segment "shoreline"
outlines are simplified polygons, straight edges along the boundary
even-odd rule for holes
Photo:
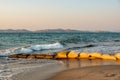
[[[62,80],[60,79],[65,80],[119,80],[120,78],[120,65],[103,65],[99,66],[93,66],[78,68],[66,70],[63,71],[58,73],[54,76],[48,79],[49,80]]]
[[[28,71],[28,70],[13,76],[12,79],[13,80],[45,80],[53,76],[57,73],[63,70],[64,70],[63,65],[60,64],[62,63],[59,63],[55,64],[46,64],[41,67],[32,68],[32,69]]]
[[[64,80],[70,80],[69,77],[67,76],[70,76],[74,78],[74,76],[82,77],[80,76],[82,75],[78,75],[78,73],[83,74],[83,76],[87,74],[88,72],[88,77],[89,79],[89,73],[92,72],[90,75],[92,75],[92,76],[97,74],[97,76],[101,75],[101,72],[98,72],[104,70],[103,72],[107,72],[106,69],[110,69],[116,71],[115,73],[111,72],[113,71],[107,71],[111,74],[107,74],[107,73],[103,76],[108,75],[108,76],[111,75],[115,75],[120,76],[120,70],[120,68],[119,70],[120,64],[118,63],[115,62],[117,61],[110,60],[104,61],[99,59],[97,60],[81,60],[71,59],[65,60],[67,59],[60,60],[40,59],[42,60],[38,59],[11,59],[7,61],[4,61],[8,63],[6,64],[5,62],[3,67],[2,65],[0,68],[3,69],[7,65],[6,71],[5,69],[0,75],[3,74],[10,73],[8,74],[13,75],[7,78],[2,78],[2,79],[0,78],[2,80],[33,80],[59,80],[57,76],[61,76],[60,80],[62,77],[63,79]],[[107,79],[110,80],[118,80],[116,79]],[[115,69],[118,65],[119,67],[116,69]],[[64,77],[65,75],[65,78],[68,78],[68,79],[64,79]],[[94,79],[92,80],[98,80],[96,79],[92,78]],[[76,78],[73,80],[77,80]],[[105,79],[101,79],[99,80],[103,80]],[[82,79],[83,78],[79,79],[82,80]],[[84,79],[87,80],[88,80],[88,79]],[[8,72],[7,70],[8,68]],[[117,71],[118,71],[119,71],[118,73]],[[105,80],[107,80],[106,78]],[[67,75],[68,74],[70,75]],[[54,79],[55,78],[57,79]]]
[[[64,70],[64,65],[62,61],[50,60],[43,60],[27,59],[15,59],[17,60],[11,59],[13,60],[7,60],[0,64],[0,71],[1,69],[0,76],[0,80],[45,80],[50,77],[51,77],[56,73],[61,71]]]

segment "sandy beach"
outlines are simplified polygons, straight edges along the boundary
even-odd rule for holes
[[[120,80],[120,65],[101,65],[103,66],[99,66],[87,67],[79,68],[67,70],[64,71],[59,73],[55,76],[49,79],[50,80],[62,80],[60,79],[65,80]]]
[[[56,60],[34,59],[11,59],[6,61],[5,60],[2,64],[1,62],[1,67],[0,67],[2,71],[0,73],[0,79],[3,80],[62,80],[90,80],[119,80],[120,76],[120,66],[116,61],[112,61],[94,60],[78,60],[74,59],[66,60]]]
[[[113,61],[107,61],[97,60],[99,61],[91,60],[82,60],[78,61],[73,59],[69,60],[66,61],[64,60],[56,61],[52,60],[48,63],[41,66],[39,65],[34,65],[33,63],[31,64],[35,66],[34,67],[28,68],[26,69],[22,72],[18,74],[11,77],[11,80],[62,80],[60,79],[65,80],[119,80],[120,78],[120,65],[119,65],[114,62],[113,64]],[[37,63],[39,61],[38,59]],[[47,61],[48,60],[44,61],[47,62]],[[19,67],[21,65],[20,63]],[[104,61],[104,65],[103,63]],[[27,65],[29,65],[28,63]]]
[[[33,59],[12,59],[8,60],[1,62],[0,67],[0,80],[45,80],[55,75],[55,73],[59,72],[63,70],[64,70],[64,66],[63,62],[54,60],[49,60],[45,59],[47,60],[41,59],[42,60],[38,59],[39,60]]]
[[[117,61],[113,61],[93,60],[78,60],[74,59],[66,60],[57,60],[37,59],[10,59],[3,62],[0,67],[2,71],[0,73],[0,80],[62,80],[60,79],[65,80],[120,80],[120,66]],[[7,63],[5,62],[7,61]]]
[[[45,80],[55,75],[55,73],[59,72],[63,70],[63,68],[61,64],[47,64],[41,67],[33,68],[32,69],[28,71],[28,70],[23,72],[23,73],[18,74],[13,76],[12,79],[13,80]]]

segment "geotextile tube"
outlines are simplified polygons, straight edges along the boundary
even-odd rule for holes
[[[85,52],[81,53],[78,53],[74,51],[66,52],[68,51],[61,51],[63,52],[59,52],[55,55],[45,54],[13,54],[8,57],[13,58],[29,58],[44,59],[91,59],[89,60],[94,59],[110,60],[120,60],[120,53],[110,54],[105,54],[94,52],[96,53],[83,53]]]

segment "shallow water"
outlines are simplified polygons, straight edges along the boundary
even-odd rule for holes
[[[79,60],[75,59],[65,59],[60,61],[63,61],[65,64],[66,69],[80,68],[83,67],[91,66],[95,66],[108,65],[120,65],[120,60],[115,61],[113,60],[103,60],[99,59],[91,60],[83,59]]]
[[[44,67],[48,67],[49,70],[49,66],[47,65],[57,65],[64,64],[60,61],[53,60],[43,59],[15,59],[7,58],[9,59],[4,59],[4,60],[0,62],[0,80],[14,80],[11,78],[15,75],[19,75],[17,74],[22,73],[33,70],[37,68],[41,68],[42,69]]]

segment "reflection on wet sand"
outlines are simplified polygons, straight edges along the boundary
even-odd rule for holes
[[[116,65],[120,64],[120,60],[116,61],[112,60],[100,60],[102,59],[93,60],[81,59],[83,60],[75,59],[62,59],[62,60],[65,64],[66,68],[70,69],[75,68],[85,67],[88,66],[92,66],[105,65]]]

